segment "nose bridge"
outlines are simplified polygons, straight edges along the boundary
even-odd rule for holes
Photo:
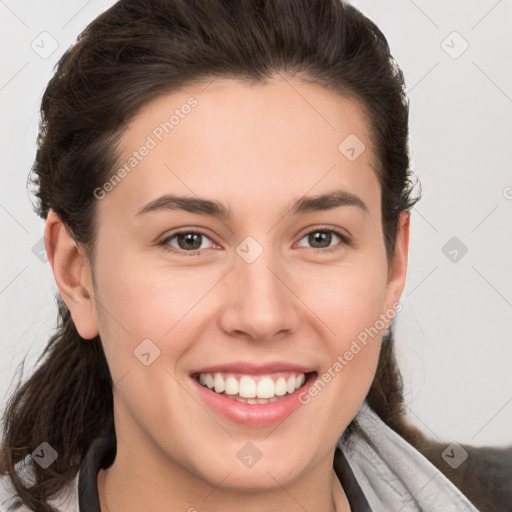
[[[233,309],[231,317],[235,323],[232,327],[237,330],[244,331],[251,334],[254,338],[260,338],[272,336],[283,330],[294,329],[294,314],[293,295],[285,285],[286,277],[284,267],[269,242],[266,246],[250,235],[237,246],[232,279],[235,283],[231,304]]]

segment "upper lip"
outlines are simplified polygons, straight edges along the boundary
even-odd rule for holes
[[[202,373],[229,372],[235,373],[252,374],[256,375],[277,372],[290,372],[294,371],[300,373],[310,373],[315,371],[312,368],[290,362],[276,361],[260,364],[252,362],[242,361],[236,362],[226,363],[205,367],[192,371],[191,375]]]

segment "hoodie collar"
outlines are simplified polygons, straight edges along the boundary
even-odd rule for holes
[[[115,458],[117,445],[115,432],[112,431],[106,435],[97,438],[92,442],[79,470],[78,479],[78,494],[79,512],[101,512],[97,484],[99,470],[108,468],[113,462]],[[337,445],[335,452],[333,466],[350,504],[352,512],[371,512],[371,508],[348,463],[342,451]]]

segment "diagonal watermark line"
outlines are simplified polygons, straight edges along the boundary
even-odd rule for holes
[[[130,373],[132,369],[129,369],[127,372],[114,383],[113,383],[112,387],[117,387],[122,380],[126,377],[126,375]]]
[[[288,416],[282,420],[273,427],[270,430],[265,436],[266,438],[273,434],[276,429],[280,427],[283,423],[285,423],[289,420],[290,416]]]
[[[127,334],[131,336],[133,334],[127,330],[123,324],[119,321],[117,319],[108,309],[99,302],[93,294],[89,294],[95,303],[99,306],[114,320]]]
[[[281,489],[287,493],[289,497],[293,499],[301,508],[303,511],[308,512],[306,508],[290,493],[271,473],[267,470],[266,469],[266,473],[279,485]]]
[[[512,101],[512,100],[488,75],[473,61],[471,61],[476,68],[496,87],[511,103]]]
[[[29,231],[10,213],[2,204],[1,205],[0,203],[0,208],[1,208],[18,224],[28,235]]]
[[[217,490],[220,485],[234,472],[232,471],[231,471],[211,490],[201,501],[201,502],[205,501],[213,492]],[[191,511],[191,512],[196,509],[190,508],[189,511]]]
[[[412,209],[425,221],[435,232],[439,234],[439,232],[431,222],[429,222],[427,218],[426,218],[414,205]]]
[[[429,430],[435,437],[439,438],[439,436],[422,420],[409,405],[405,404],[408,410]]]
[[[411,87],[407,90],[407,92],[408,94],[425,79],[427,75],[428,75],[432,72],[434,68],[438,66],[439,62],[440,61],[438,61]]]
[[[475,435],[471,438],[472,440],[486,428],[496,417],[512,400],[512,398],[510,398],[498,411],[496,414],[494,414],[492,418],[487,422],[485,424]]]
[[[217,77],[213,77],[212,80],[207,83],[206,86],[204,86],[201,90],[201,92],[203,92],[215,81]]]
[[[26,265],[10,282],[1,290],[0,291],[0,295],[19,277],[28,267],[28,265]]]
[[[477,272],[484,281],[501,297],[508,305],[512,307],[512,304],[498,291],[496,287],[491,284],[489,280],[484,277],[476,268],[475,266],[471,265],[475,272]]]
[[[89,0],[70,18],[61,28],[61,30],[64,29],[83,9],[93,0]]]
[[[265,436],[266,437],[268,437],[280,426],[290,417],[288,415],[288,417],[281,421],[270,430]]]
[[[434,473],[434,474],[425,484],[421,489],[417,492],[406,502],[403,505],[399,510],[398,512],[400,512],[412,501],[410,500],[414,500],[415,504],[419,507],[419,505],[417,502],[417,497],[431,482],[431,481],[439,475],[439,473]],[[420,510],[420,508],[417,509]]]
[[[0,88],[0,92],[20,73],[29,63],[28,61],[9,79],[4,85],[3,84]]]
[[[407,293],[407,297],[411,295],[429,276],[438,268],[438,265],[436,265],[416,286],[410,291]]]
[[[334,335],[336,334],[315,312],[306,304],[304,302],[274,271],[267,266],[267,267],[280,282],[284,284],[289,291],[298,299],[299,299],[304,306],[308,308],[310,312],[314,314],[330,332]]]
[[[494,10],[497,5],[501,3],[502,0],[498,0],[495,5],[484,14],[471,28],[472,29],[473,29],[490,14],[490,12]]]
[[[217,282],[212,285],[209,290],[204,293],[203,296],[198,299],[194,305],[190,307],[188,311],[184,314],[182,316],[173,326],[169,328],[167,332],[163,336],[167,336],[170,331],[195,307],[198,303],[202,301],[205,296],[229,273],[235,267],[231,267],[222,277],[217,280]]]
[[[278,72],[279,76],[284,80],[285,80],[290,87],[311,107],[333,130],[336,130],[334,126],[323,116],[322,115],[299,91],[282,75]]]
[[[436,28],[440,29],[439,28],[439,27],[432,19],[432,18],[427,15],[413,0],[409,0],[409,2],[415,6]]]
[[[308,189],[304,195],[306,195],[322,180],[331,172],[333,168],[337,166],[335,164],[323,175]],[[268,233],[274,229],[274,227],[282,221],[290,210],[288,210],[267,232]]]
[[[499,206],[499,204],[498,204],[473,228],[473,229],[469,232],[472,233],[488,218]]]
[[[165,367],[164,370],[171,378],[173,378],[176,383],[197,403],[198,403],[205,412],[214,419],[217,424],[233,439],[233,435],[219,422],[215,416],[211,414],[209,410],[205,407],[203,405],[185,386],[174,377]]]
[[[22,20],[20,16],[19,16],[14,12],[12,8],[11,8],[6,4],[4,0],[0,0],[0,3],[3,5],[28,29],[29,29],[29,26]]]

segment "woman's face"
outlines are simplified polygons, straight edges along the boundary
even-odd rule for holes
[[[130,124],[120,146],[119,173],[97,193],[98,221],[93,298],[87,333],[98,328],[114,382],[115,419],[120,457],[136,465],[152,459],[153,467],[179,469],[213,485],[235,489],[269,489],[290,484],[323,462],[331,465],[334,446],[365,398],[376,370],[381,340],[401,294],[405,280],[408,222],[400,223],[397,252],[388,270],[381,221],[381,194],[368,127],[358,104],[312,84],[308,85],[290,77],[274,79],[266,85],[245,85],[227,78],[166,95],[145,106]],[[245,405],[221,392],[227,385],[231,394],[238,384],[248,396],[253,390],[272,399]],[[302,372],[308,380],[297,392],[290,393],[301,381]],[[85,332],[85,320],[76,323]],[[333,194],[317,202],[310,199]]]

